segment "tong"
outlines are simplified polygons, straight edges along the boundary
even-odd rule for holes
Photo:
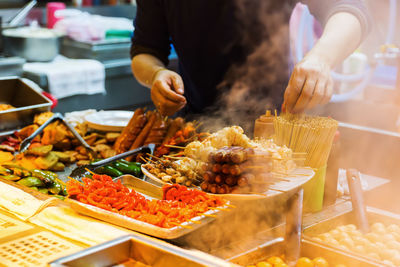
[[[144,146],[143,146],[136,149],[125,152],[106,159],[92,163],[87,165],[83,165],[76,168],[71,172],[70,177],[78,180],[84,176],[89,172],[87,171],[94,171],[98,168],[106,165],[117,160],[136,154],[143,153],[148,153],[153,154],[155,148],[155,144],[149,144]]]
[[[296,263],[300,256],[301,249],[302,227],[303,198],[304,190],[301,188],[289,198],[287,203],[288,207],[288,211],[286,217],[285,240],[285,255],[289,266],[295,266]]]
[[[358,228],[364,233],[369,233],[369,224],[366,213],[366,208],[364,202],[360,177],[359,171],[352,169],[346,170],[346,175],[350,193],[353,210],[354,211]]]
[[[29,148],[30,145],[34,138],[38,135],[51,123],[57,120],[58,120],[62,121],[65,126],[66,124],[66,126],[78,140],[80,144],[86,148],[90,154],[91,157],[93,158],[97,157],[95,152],[86,142],[79,133],[77,133],[75,129],[68,123],[65,120],[61,113],[56,113],[42,125],[33,133],[28,137],[21,142],[19,150],[19,153],[22,153]]]

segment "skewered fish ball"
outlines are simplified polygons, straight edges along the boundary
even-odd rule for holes
[[[371,225],[371,230],[373,233],[380,234],[385,234],[386,232],[386,230],[384,224],[380,223],[375,223]]]

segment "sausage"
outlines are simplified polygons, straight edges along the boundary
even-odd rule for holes
[[[223,164],[221,168],[221,172],[224,174],[229,174],[230,172],[230,165],[228,164]]]
[[[248,181],[246,176],[242,176],[238,179],[237,184],[241,187],[243,187],[248,185]]]
[[[207,191],[208,187],[208,186],[209,185],[206,181],[202,183],[200,187],[201,187],[202,191]]]
[[[177,131],[181,130],[184,124],[184,119],[180,117],[178,117],[174,119],[171,124],[167,131],[167,132],[162,143],[165,144],[175,135]]]
[[[157,145],[160,145],[166,133],[167,129],[168,126],[166,121],[158,114],[155,122],[152,127],[150,132],[145,141],[144,144],[148,144],[153,143]]]
[[[237,181],[237,178],[232,176],[227,176],[225,180],[225,184],[230,185],[228,186],[232,186],[236,185]]]
[[[216,176],[215,175],[215,174],[209,171],[206,171],[203,175],[204,182],[205,181],[209,183],[213,183]]]
[[[221,164],[215,163],[217,164],[213,164],[212,169],[213,172],[216,173],[220,173],[222,169],[222,168]]]
[[[232,176],[237,176],[241,174],[242,172],[242,171],[239,165],[235,164],[234,165],[230,165],[229,172]]]
[[[209,152],[208,158],[208,162],[212,163],[215,162],[215,152],[211,151],[212,152]]]
[[[143,145],[151,129],[157,118],[157,113],[153,112],[152,112],[148,121],[145,126],[135,140],[130,148],[130,150],[132,150],[138,148]],[[133,156],[131,156],[126,159],[129,161],[133,160]]]
[[[138,132],[140,131],[143,126],[141,122],[143,123],[143,119],[146,119],[144,115],[144,109],[140,108],[139,108],[134,111],[134,114],[128,123],[128,124],[123,130],[121,134],[117,139],[114,145],[114,150],[119,154],[124,152],[128,150],[131,145],[133,144],[134,140],[137,136]]]
[[[230,153],[230,160],[232,163],[239,164],[247,160],[247,153],[242,149],[243,150],[235,151]]]
[[[219,174],[215,176],[215,183],[220,184],[224,183],[224,176],[223,176]]]

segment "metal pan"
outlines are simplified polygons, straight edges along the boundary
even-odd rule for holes
[[[313,259],[317,257],[323,257],[328,261],[330,266],[334,266],[337,264],[345,264],[346,266],[357,267],[366,267],[379,266],[378,264],[369,262],[367,260],[358,257],[349,253],[343,253],[328,247],[321,245],[316,244],[312,242],[306,240],[302,240],[301,245],[301,257],[307,257]],[[280,256],[284,254],[285,244],[282,238],[279,238],[267,243],[263,246],[257,248],[238,255],[228,259],[231,262],[243,266],[256,264],[256,263],[267,260],[270,256]]]
[[[42,112],[49,111],[52,104],[50,100],[38,92],[34,89],[22,79],[17,77],[4,77],[0,79],[0,103],[9,104],[17,108],[3,111],[0,111],[0,131],[4,131],[18,128],[32,123],[34,115]]]
[[[347,252],[352,254],[359,258],[363,258],[371,262],[375,262],[381,266],[386,266],[383,261],[377,260],[370,257],[365,253],[361,253],[351,252],[347,249],[346,250],[332,245],[327,243],[323,241],[317,241],[312,238],[320,234],[326,233],[338,227],[338,226],[352,224],[356,225],[357,221],[352,211],[329,219],[324,220],[306,227],[303,234],[304,239],[314,243],[323,245],[331,248],[341,252],[342,253]],[[366,215],[368,220],[371,225],[375,223],[382,223],[385,225],[395,224],[400,226],[400,215],[389,212],[375,208],[367,207],[367,211]]]
[[[138,261],[149,266],[156,267],[183,267],[190,266],[194,267],[207,266],[232,266],[231,264],[215,257],[202,253],[196,254],[164,242],[143,237],[130,235],[123,237],[95,246],[65,257],[61,258],[49,263],[49,266],[54,267],[69,266],[69,267],[92,266],[102,267],[111,266],[134,266],[128,264]]]

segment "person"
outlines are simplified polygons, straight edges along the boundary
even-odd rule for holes
[[[333,87],[330,71],[358,47],[369,31],[369,18],[366,9],[361,0],[315,0],[301,1],[307,4],[311,12],[324,27],[322,36],[302,60],[295,65],[289,79],[289,57],[288,24],[291,12],[297,1],[276,0],[137,0],[137,13],[134,25],[135,29],[131,47],[132,67],[133,74],[141,84],[151,89],[151,99],[158,110],[164,115],[172,115],[179,111],[185,114],[194,114],[204,112],[218,104],[218,100],[235,88],[245,88],[251,93],[247,94],[238,90],[237,104],[239,108],[247,103],[254,112],[254,104],[261,103],[263,108],[271,98],[276,107],[281,105],[288,112],[297,113],[328,102],[332,94]],[[172,42],[179,59],[179,74],[166,68]]]

